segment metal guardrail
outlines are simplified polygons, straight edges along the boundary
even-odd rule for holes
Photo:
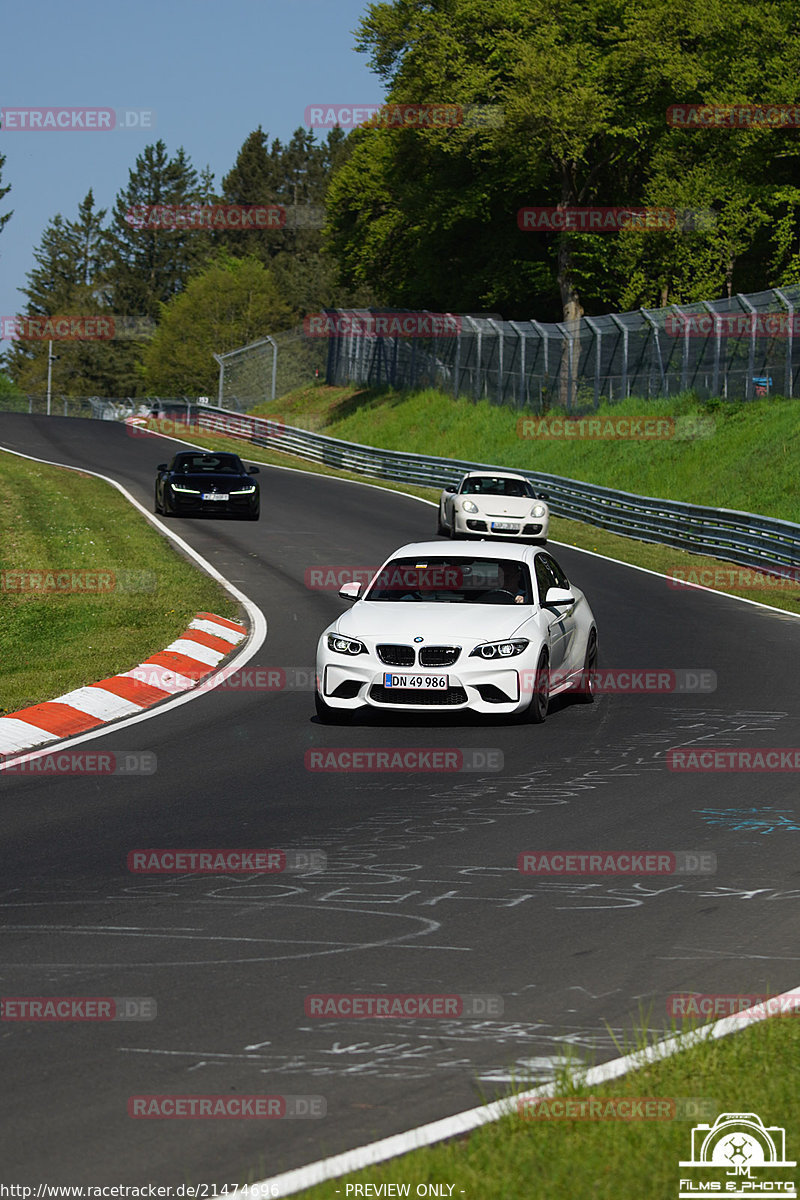
[[[484,463],[401,452],[360,445],[266,419],[232,413],[206,405],[196,411],[200,427],[329,466],[369,477],[438,488],[457,482],[465,472],[473,469],[512,470],[530,480],[537,489],[547,492],[552,513],[557,516],[574,519],[647,542],[669,545],[780,574],[782,568],[800,568],[800,524],[745,512],[713,508],[628,493],[559,476]]]

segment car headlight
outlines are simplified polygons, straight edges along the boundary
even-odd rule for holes
[[[483,644],[477,647],[471,652],[470,657],[478,656],[487,659],[507,658],[521,654],[529,645],[529,639],[516,639],[514,640]]]
[[[328,634],[327,643],[329,649],[339,653],[351,655],[356,655],[367,652],[364,644],[359,640],[336,634]]]
[[[478,507],[475,503],[470,500],[465,500],[461,502],[461,508],[466,512],[472,513],[476,513],[479,511]]]
[[[169,485],[173,491],[194,494],[200,494],[200,489],[193,488],[177,484],[173,482]]]
[[[234,495],[253,494],[256,490],[256,486],[254,485],[243,487],[244,488],[234,489],[228,493]]]
[[[533,506],[530,516],[537,518],[543,518],[547,513],[547,507],[542,504],[537,504]]]

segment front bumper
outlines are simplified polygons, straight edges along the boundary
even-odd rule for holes
[[[454,514],[454,537],[462,537],[479,536],[485,538],[510,541],[517,539],[535,538],[539,540],[547,540],[549,528],[549,516],[537,519],[531,518],[493,518],[481,516],[473,516],[457,511]],[[492,522],[501,520],[516,527],[511,530],[492,530]]]
[[[365,707],[396,712],[427,712],[442,713],[465,710],[483,714],[510,715],[523,711],[530,703],[531,687],[536,660],[527,652],[515,658],[513,668],[505,661],[496,663],[476,658],[462,658],[454,666],[446,668],[390,668],[370,655],[348,657],[342,662],[342,656],[322,655],[317,660],[317,689],[329,707],[347,711]],[[404,689],[386,686],[385,675],[411,674],[448,675],[448,689]]]
[[[175,513],[196,514],[238,515],[247,514],[255,511],[258,504],[257,494],[231,495],[227,501],[203,501],[199,495],[173,492],[170,488],[167,497],[169,505]]]

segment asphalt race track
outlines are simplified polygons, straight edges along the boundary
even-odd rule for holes
[[[670,992],[777,993],[797,985],[800,974],[797,774],[682,774],[668,771],[663,756],[669,747],[788,747],[797,744],[800,620],[722,596],[668,587],[665,579],[552,545],[567,574],[586,592],[597,618],[603,667],[711,670],[718,678],[712,694],[602,695],[592,707],[555,700],[545,726],[514,726],[453,717],[443,721],[372,719],[334,728],[317,724],[310,689],[217,691],[118,733],[112,729],[84,747],[155,751],[159,768],[152,777],[30,779],[1,773],[2,995],[154,997],[156,1020],[107,1023],[2,1023],[2,1119],[6,1182],[80,1184],[235,1182],[261,1178],[467,1108],[504,1093],[510,1078],[540,1080],[566,1046],[588,1062],[618,1056],[607,1028],[629,1031],[642,1006],[663,1027]],[[308,589],[304,574],[317,565],[376,565],[401,543],[434,536],[435,509],[387,491],[263,467],[261,522],[172,518],[167,523],[261,607],[268,620],[268,640],[247,667],[311,668],[318,633],[345,605],[334,592]],[[115,423],[0,413],[0,446],[113,476],[151,509],[155,466],[173,454],[174,443],[133,437]],[[325,851],[326,872],[264,876],[134,875],[125,867],[129,850],[149,847],[280,848]],[[717,854],[717,873],[700,876],[535,878],[518,873],[517,855],[532,850],[705,851]],[[319,1020],[304,1014],[309,993],[420,993],[501,995],[505,1011],[487,1018]],[[322,1120],[133,1120],[126,1113],[130,1095],[321,1095],[328,1111]],[[502,772],[438,773],[309,772],[303,754],[316,747],[495,748],[505,755]]]

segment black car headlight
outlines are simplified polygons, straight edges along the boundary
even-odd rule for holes
[[[356,639],[341,635],[335,634],[328,634],[327,639],[328,648],[333,651],[343,654],[355,656],[367,652],[366,647],[362,642]]]
[[[523,653],[529,644],[529,639],[514,639],[510,640],[483,644],[477,647],[470,653],[470,657],[480,657],[488,660],[513,657]]]
[[[169,484],[173,491],[190,494],[200,494],[200,489],[186,486],[181,484],[173,483]]]
[[[255,493],[256,489],[256,485],[252,485],[230,490],[229,495],[242,495]]]

